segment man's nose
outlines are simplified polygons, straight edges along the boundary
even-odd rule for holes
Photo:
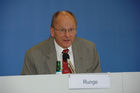
[[[68,37],[70,36],[70,34],[68,30],[65,31],[65,36]]]

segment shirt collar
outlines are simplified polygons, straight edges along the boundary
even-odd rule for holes
[[[56,43],[55,39],[54,38],[55,48],[56,46],[56,51],[58,54],[62,54],[62,51],[66,48],[63,48]],[[69,52],[68,52],[71,56],[72,52],[72,44],[71,46],[66,49],[69,49]]]

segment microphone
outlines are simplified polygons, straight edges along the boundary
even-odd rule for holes
[[[68,54],[69,53],[64,53],[63,56],[63,60],[67,61],[68,63],[69,68],[71,69],[72,73],[76,73],[75,70],[75,69],[70,60],[70,58]]]
[[[70,59],[69,55],[67,53],[63,53],[63,60],[66,61],[68,60],[66,59]]]

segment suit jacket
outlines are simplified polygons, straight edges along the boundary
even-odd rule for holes
[[[32,48],[27,51],[25,56],[24,65],[23,69],[21,73],[22,75],[29,74],[27,75],[36,74],[55,74],[56,72],[56,64],[57,58],[56,51],[54,43],[54,39],[53,38],[49,38],[49,39],[42,42]],[[96,49],[95,45],[91,42],[87,40],[79,38],[76,37],[72,45],[72,49],[74,58],[74,61],[76,73],[96,73],[101,72],[101,69],[98,55]]]

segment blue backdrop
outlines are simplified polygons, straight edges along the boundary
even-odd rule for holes
[[[78,23],[78,32],[77,36],[93,41],[96,45],[100,58],[102,70],[104,72],[127,72],[140,71],[140,31],[140,0],[0,0],[0,75],[19,75],[22,69],[24,61],[24,56],[26,51],[30,48],[42,41],[48,38],[50,34],[50,28],[51,18],[54,12],[61,10],[70,10],[76,15]]]

